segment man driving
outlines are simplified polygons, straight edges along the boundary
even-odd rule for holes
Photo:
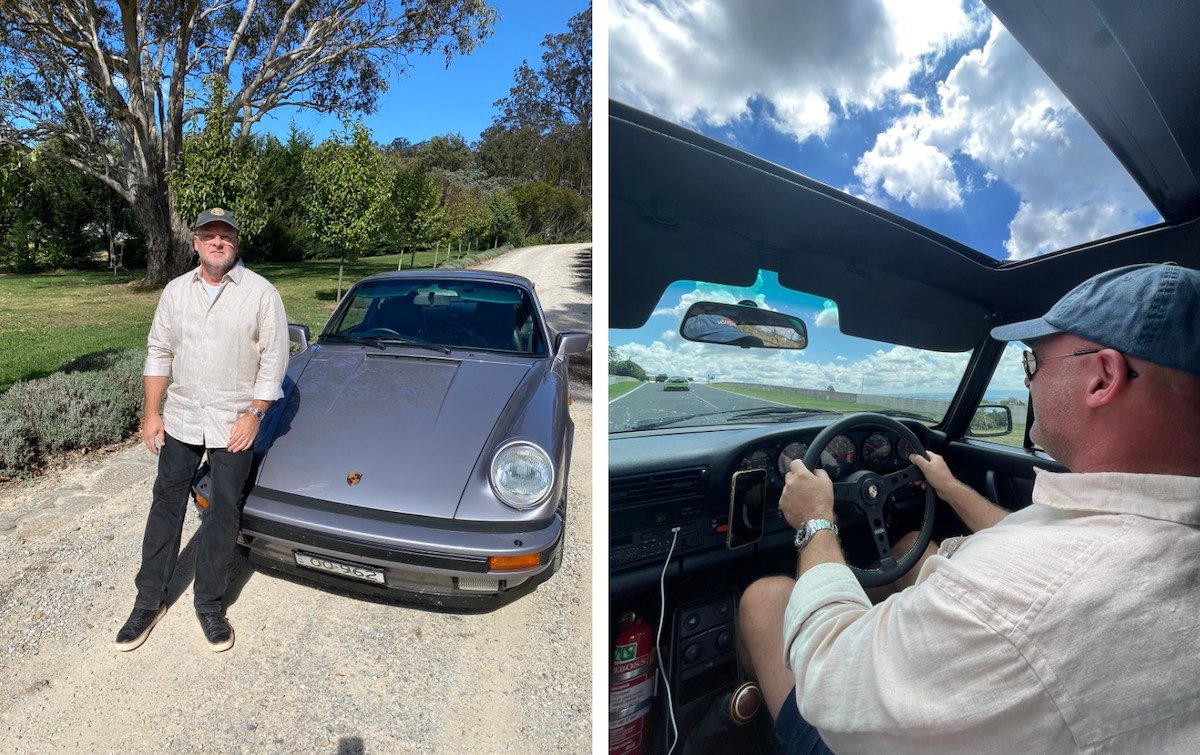
[[[940,456],[910,457],[937,492],[975,533],[931,548],[910,574],[910,585],[873,606],[847,566],[836,533],[831,479],[793,461],[780,504],[788,523],[811,534],[800,547],[797,578],[771,577],[754,582],[742,596],[740,637],[782,741],[793,752],[1195,752],[1200,738],[1200,427],[1200,272],[1172,264],[1126,266],[1094,276],[1065,295],[1043,317],[993,329],[994,339],[1032,344],[1023,359],[1035,417],[1029,436],[1071,472],[1037,470],[1031,505],[1011,514],[955,479]]]

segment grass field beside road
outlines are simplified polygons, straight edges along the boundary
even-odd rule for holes
[[[127,285],[144,277],[143,269],[113,274],[106,271],[71,271],[26,275],[0,274],[0,377],[0,393],[17,381],[42,377],[57,371],[64,365],[82,355],[110,349],[132,348],[145,349],[150,324],[161,290],[138,290]],[[251,263],[247,266],[269,279],[281,293],[289,321],[308,325],[316,335],[328,319],[337,295],[338,260],[314,260],[283,263]],[[346,266],[342,290],[364,276],[396,270],[398,254],[362,259]],[[433,260],[433,252],[417,252],[417,267],[429,267]],[[405,269],[411,265],[412,255],[405,255]]]
[[[626,394],[644,384],[642,381],[634,380],[630,380],[611,384],[608,387],[608,397],[610,401],[618,397]]]

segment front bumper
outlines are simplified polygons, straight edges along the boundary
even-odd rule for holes
[[[252,562],[300,577],[351,591],[450,608],[495,608],[531,591],[555,573],[563,553],[563,505],[547,523],[536,529],[517,531],[500,530],[472,523],[450,522],[417,523],[412,518],[269,491],[250,493],[242,513],[240,543],[249,547]],[[373,567],[384,572],[384,586],[299,566],[294,556],[298,551]],[[488,558],[492,556],[523,556],[537,554],[537,566],[510,570],[489,570]]]

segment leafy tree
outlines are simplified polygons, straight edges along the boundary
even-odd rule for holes
[[[169,190],[168,176],[175,173],[184,147],[184,127],[205,110],[195,93],[202,76],[210,75],[230,87],[226,110],[239,149],[249,143],[254,127],[277,107],[294,106],[344,114],[372,112],[386,86],[388,69],[406,70],[409,60],[440,51],[448,63],[455,54],[466,54],[488,37],[497,14],[482,0],[416,0],[398,3],[385,0],[247,0],[180,2],[161,0],[90,0],[86,3],[53,3],[48,0],[0,0],[0,143],[65,163],[104,182],[128,202],[144,237],[148,259],[147,280],[160,285],[188,268],[191,259],[189,222]],[[73,146],[74,154],[47,145],[54,136]]]
[[[304,166],[308,190],[305,203],[309,226],[317,238],[331,247],[340,258],[337,298],[340,302],[344,265],[347,260],[356,260],[366,248],[376,242],[389,215],[393,178],[390,164],[371,139],[369,133],[361,123],[356,123],[340,136],[334,136],[305,155]]]
[[[394,179],[392,224],[398,236],[397,243],[402,251],[409,248],[428,247],[445,235],[447,223],[446,213],[440,202],[441,193],[437,185],[429,175],[413,162],[397,171]]]
[[[569,190],[554,187],[544,182],[535,182],[514,187],[512,194],[518,208],[525,236],[537,236],[548,240],[577,237],[590,228],[589,203],[585,198]]]
[[[233,138],[233,124],[227,110],[228,89],[220,79],[209,78],[210,98],[202,131],[185,136],[181,152],[169,179],[175,208],[189,224],[206,208],[223,207],[231,210],[238,219],[239,236],[254,236],[265,225],[264,204],[260,189],[258,164],[251,144],[238,146]]]
[[[642,367],[632,360],[624,357],[616,348],[609,346],[609,367],[608,372],[612,375],[632,377],[644,381],[647,379],[647,373]]]
[[[515,200],[510,192],[502,189],[494,192],[489,196],[488,209],[490,225],[487,235],[491,237],[494,243],[501,244],[509,243],[516,245],[523,243],[524,238],[519,211]]]
[[[441,169],[447,171],[457,171],[466,169],[474,163],[474,155],[469,146],[459,133],[446,136],[435,136],[428,140],[417,145],[413,149],[413,154],[421,164],[424,169]]]
[[[508,96],[494,103],[502,110],[482,136],[479,148],[480,160],[489,173],[526,180],[535,179],[557,186],[566,186],[582,194],[591,194],[592,91],[591,6],[570,19],[567,32],[544,38],[541,67],[535,71],[525,60],[515,71],[515,83]]]

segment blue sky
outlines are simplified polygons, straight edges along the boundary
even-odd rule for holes
[[[999,260],[1023,259],[1160,222],[1159,216],[1113,156],[1060,92],[978,0],[805,0],[747,5],[736,0],[609,0],[609,96],[803,174],[903,216]],[[780,307],[805,319],[813,336],[805,353],[755,352],[685,342],[677,334],[682,305],[703,296],[721,296],[702,285],[682,282],[669,288],[646,327],[631,331],[610,330],[610,342],[651,371],[717,373],[717,378],[858,390],[856,383],[877,381],[880,392],[916,392],[921,386],[904,386],[904,380],[920,380],[932,390],[951,391],[961,375],[965,355],[931,354],[849,338],[798,311]],[[1015,391],[1022,387],[1015,352],[1000,368],[997,380]],[[784,299],[767,282],[767,303]],[[824,319],[837,321],[832,309]]]
[[[586,0],[566,2],[532,2],[528,0],[492,0],[491,4],[500,15],[490,38],[469,55],[454,58],[447,69],[441,55],[416,58],[407,74],[391,76],[389,91],[381,96],[379,111],[362,119],[377,142],[387,143],[400,136],[416,143],[437,135],[461,133],[468,142],[476,141],[498,111],[492,104],[506,95],[514,82],[514,72],[524,59],[538,69],[543,50],[541,44],[546,35],[566,32],[568,19],[589,7]],[[284,138],[293,119],[319,141],[341,127],[339,117],[291,108],[276,110],[260,129]]]

